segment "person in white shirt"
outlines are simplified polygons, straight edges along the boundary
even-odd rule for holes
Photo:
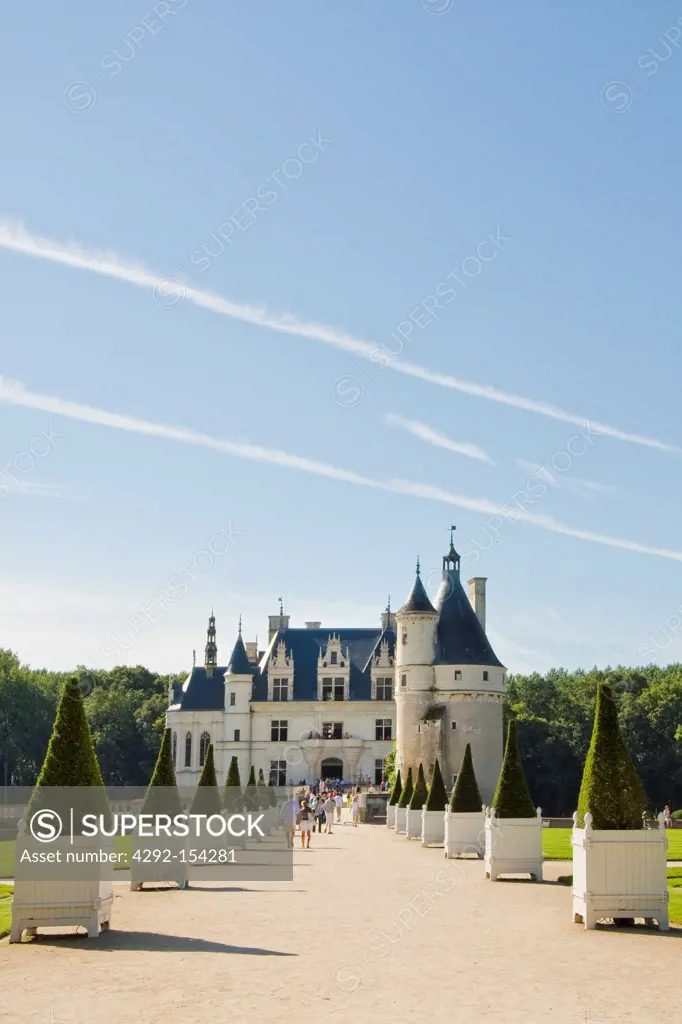
[[[343,802],[343,798],[342,793],[338,792],[335,798],[336,812],[336,819],[337,823],[341,821],[341,814]]]
[[[359,803],[359,798],[357,793],[353,795],[351,806],[352,822],[354,827],[357,827],[359,819],[360,808]]]
[[[300,808],[300,800],[294,797],[284,802],[280,810],[280,819],[285,835],[287,843],[287,848],[293,848],[294,844],[294,835],[298,816]]]
[[[335,807],[335,802],[330,793],[325,801],[324,807],[326,818],[326,832],[332,834],[332,826]]]

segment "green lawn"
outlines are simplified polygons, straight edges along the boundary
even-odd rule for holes
[[[543,855],[546,860],[572,860],[571,839],[571,828],[545,828],[543,832]],[[670,829],[668,833],[668,860],[682,860],[682,829]]]
[[[9,934],[10,929],[11,915],[11,901],[12,887],[4,885],[0,885],[0,939]]]

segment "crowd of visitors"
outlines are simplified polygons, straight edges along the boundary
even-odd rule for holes
[[[306,789],[302,790],[283,804],[280,813],[280,818],[289,848],[293,848],[296,829],[300,832],[302,849],[310,848],[311,835],[315,832],[329,834],[333,834],[333,824],[341,824],[344,805],[349,809],[352,827],[357,827],[360,819],[360,786],[344,786],[333,780],[321,780]]]

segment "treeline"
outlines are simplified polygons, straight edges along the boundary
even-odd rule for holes
[[[69,673],[34,670],[22,664],[12,651],[0,649],[0,785],[30,786],[35,783],[46,753],[60,693],[66,675],[78,677],[85,697],[85,707],[104,781],[110,785],[148,785],[156,759],[164,726],[170,679],[177,680],[179,676],[160,676],[140,666],[132,667],[117,666],[111,670],[89,670],[82,666]]]
[[[519,745],[533,799],[547,815],[570,816],[575,809],[584,762],[589,744],[598,681],[609,681],[617,701],[623,734],[648,795],[652,810],[660,811],[667,802],[674,808],[682,808],[682,664],[665,667],[627,668],[568,672],[558,668],[545,674],[509,675],[506,715],[518,719]],[[73,672],[81,681],[86,710],[104,780],[109,785],[147,785],[151,776],[164,726],[169,683],[184,677],[154,674],[142,666],[90,671],[81,665]],[[29,669],[11,651],[0,649],[0,784],[30,786],[36,781],[47,747],[65,673]]]
[[[682,807],[682,665],[674,664],[663,668],[652,666],[635,669],[620,667],[614,669],[568,672],[558,668],[545,674],[511,675],[508,680],[508,702],[506,714],[517,718],[519,744],[533,801],[548,815],[570,816],[576,808],[582,772],[590,740],[598,681],[611,684],[618,706],[622,733],[646,790],[651,810],[658,812],[668,803],[673,809]]]

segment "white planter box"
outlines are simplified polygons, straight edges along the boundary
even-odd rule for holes
[[[425,808],[422,811],[422,827],[421,832],[422,846],[427,847],[431,845],[436,846],[443,846],[445,828],[443,811],[430,811]]]
[[[542,880],[543,863],[542,844],[543,827],[540,807],[535,818],[498,818],[493,809],[491,815],[485,818],[485,867],[486,877],[494,881],[502,874],[529,874],[533,881]]]
[[[601,918],[640,918],[657,921],[660,930],[668,930],[667,843],[668,837],[660,816],[658,829],[602,831],[591,829],[591,815],[587,814],[585,829],[574,827],[572,833],[573,863],[573,879],[572,902],[575,923],[584,923],[585,929],[593,929]]]
[[[485,806],[480,811],[453,813],[447,808],[444,815],[444,842],[445,856],[450,859],[473,853],[478,858],[483,858],[485,846]]]
[[[148,840],[146,844],[142,843],[138,846],[137,837],[132,836],[133,851],[131,855],[131,874],[130,891],[140,891],[145,883],[157,887],[164,883],[174,882],[181,889],[186,889],[188,882],[189,865],[187,861],[187,851],[192,841],[176,837],[160,840]],[[155,862],[152,855],[155,845],[161,848],[170,850],[171,860]],[[180,859],[182,854],[186,860]],[[137,853],[138,859],[133,859]]]
[[[399,834],[402,834],[406,832],[406,816],[408,808],[403,808],[396,806],[395,832]]]
[[[390,802],[387,806],[387,819],[386,823],[388,828],[395,828],[396,810],[396,805],[391,805]]]
[[[422,830],[422,809],[417,810],[408,808],[406,810],[406,824],[405,831],[408,839],[415,838],[421,838]]]
[[[102,930],[107,930],[110,926],[113,902],[113,882],[101,880],[98,876],[101,872],[98,867],[92,872],[95,877],[79,880],[46,880],[17,877],[14,884],[10,943],[20,942],[24,929],[33,936],[40,927],[61,928],[80,926],[86,928],[89,938],[97,938]],[[103,843],[89,838],[75,837],[72,843],[61,840],[51,844],[49,848],[52,853],[59,849],[65,863],[67,852],[81,854],[104,852],[108,854],[114,853],[114,845],[110,842]]]

